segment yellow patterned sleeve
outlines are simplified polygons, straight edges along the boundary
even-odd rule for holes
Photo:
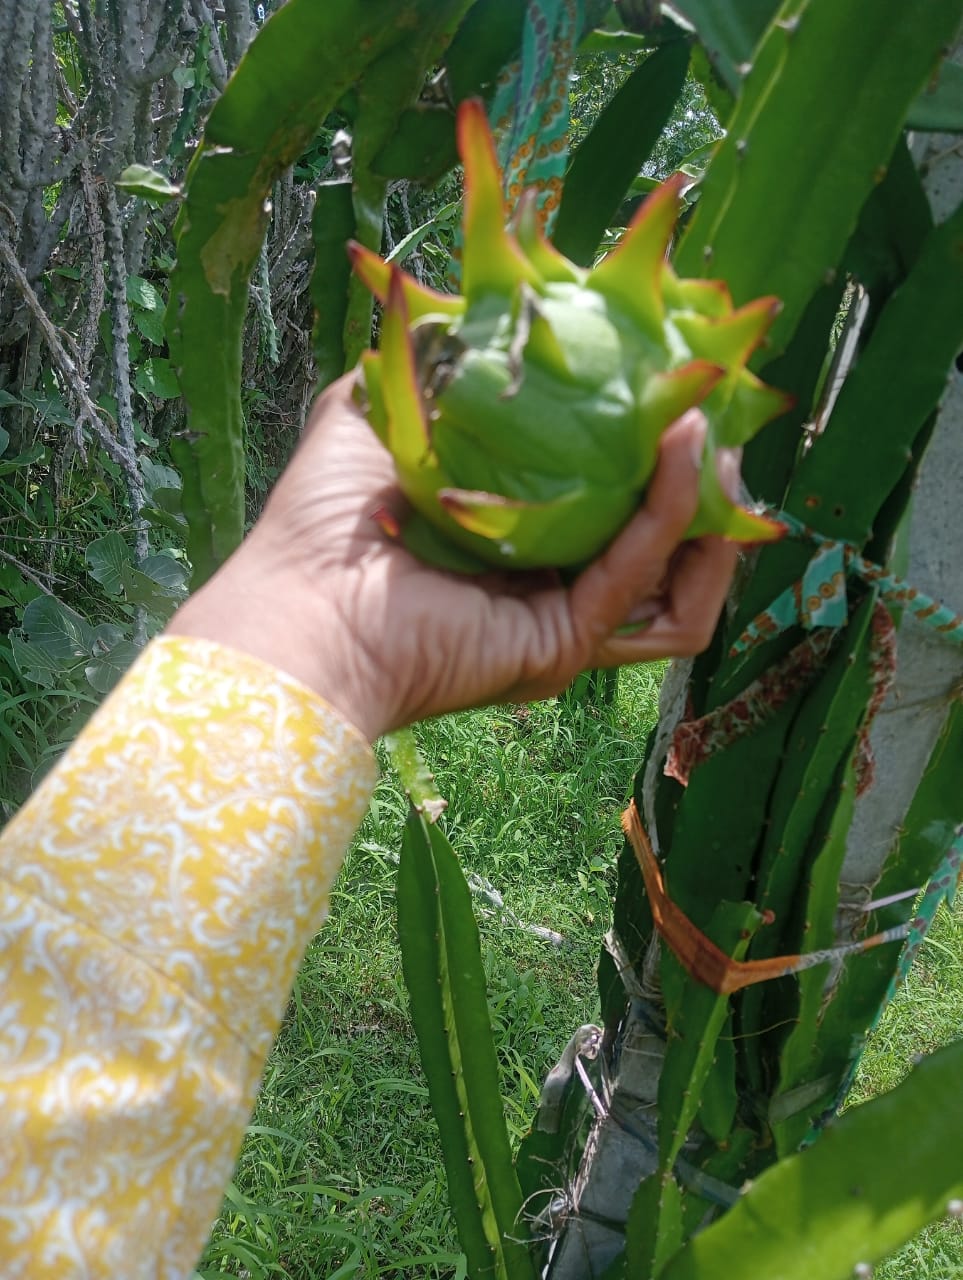
[[[6,1280],[177,1280],[190,1274],[218,1208],[296,968],[325,913],[328,890],[375,781],[375,759],[362,737],[312,692],[259,660],[206,641],[173,636],[156,639],[0,839],[0,1271]]]

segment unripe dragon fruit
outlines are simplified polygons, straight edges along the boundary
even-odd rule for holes
[[[770,296],[735,309],[724,282],[678,278],[664,258],[679,212],[681,178],[670,179],[648,197],[618,245],[592,270],[579,269],[548,242],[539,228],[533,191],[522,196],[512,228],[507,229],[498,163],[483,106],[468,100],[458,110],[458,142],[465,173],[462,297],[431,291],[358,244],[349,246],[356,273],[385,305],[379,350],[362,356],[360,391],[369,421],[394,458],[400,485],[414,510],[404,530],[406,544],[428,561],[463,570],[580,566],[599,554],[639,506],[656,463],[660,436],[687,408],[700,404],[709,422],[701,475],[699,509],[687,537],[710,533],[745,542],[778,538],[781,526],[734,505],[720,486],[714,459],[717,448],[742,445],[787,405],[787,397],[762,383],[745,367],[780,305]]]

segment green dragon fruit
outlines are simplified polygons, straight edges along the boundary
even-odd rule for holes
[[[403,533],[410,548],[428,561],[467,571],[491,568],[576,567],[601,552],[639,506],[657,460],[660,434],[688,408],[701,404],[709,423],[700,481],[700,504],[687,537],[710,533],[745,542],[778,538],[782,526],[734,505],[720,486],[714,459],[717,448],[742,445],[787,405],[787,397],[764,384],[745,368],[780,305],[770,296],[735,309],[724,282],[678,278],[664,258],[679,212],[681,178],[670,179],[648,197],[617,247],[590,271],[576,267],[541,234],[533,191],[522,196],[512,228],[506,228],[499,166],[482,104],[468,100],[458,110],[458,142],[465,173],[463,297],[431,291],[355,242],[348,246],[356,273],[385,305],[379,350],[362,356],[359,390],[370,424],[393,456],[401,487],[414,509]]]

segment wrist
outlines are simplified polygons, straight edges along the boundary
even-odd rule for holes
[[[337,609],[318,600],[318,591],[287,566],[270,567],[261,560],[255,532],[206,585],[190,597],[167,624],[166,632],[208,639],[258,658],[292,676],[321,697],[371,743],[384,730],[374,697],[356,662],[357,645]]]

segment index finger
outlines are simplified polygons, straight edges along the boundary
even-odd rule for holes
[[[680,550],[673,564],[661,607],[644,628],[632,634],[610,636],[599,651],[597,665],[616,665],[653,660],[658,658],[691,656],[703,651],[710,642],[723,607],[738,559],[738,546],[721,538],[707,536],[688,543]]]

